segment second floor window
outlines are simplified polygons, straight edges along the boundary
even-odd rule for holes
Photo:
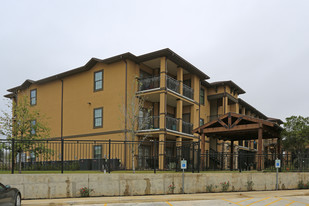
[[[200,104],[204,105],[205,103],[205,91],[202,87],[200,90]]]
[[[98,71],[94,73],[94,91],[98,91],[103,90],[103,70],[99,71]]]
[[[36,105],[37,101],[37,91],[38,90],[34,89],[30,91],[30,105]]]
[[[99,128],[103,127],[103,108],[98,108],[94,109],[94,128]]]

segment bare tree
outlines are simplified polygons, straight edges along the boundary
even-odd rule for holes
[[[142,130],[150,129],[149,124],[150,126],[151,119],[150,114],[153,108],[145,108],[145,98],[142,96],[137,96],[135,91],[136,91],[138,87],[138,83],[137,78],[132,85],[131,91],[132,92],[128,93],[127,105],[121,105],[121,111],[125,114],[122,118],[122,123],[126,122],[127,139],[129,142],[129,149],[131,154],[132,160],[132,169],[135,174],[135,158],[136,150],[140,147],[144,140],[145,140],[152,135],[147,134],[142,136],[137,134]],[[142,138],[137,137],[139,136]]]

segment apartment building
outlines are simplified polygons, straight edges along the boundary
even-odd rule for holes
[[[36,81],[27,80],[19,86],[9,89],[6,97],[18,102],[19,98],[24,95],[28,96],[31,106],[46,115],[48,124],[51,130],[51,138],[59,139],[90,140],[132,140],[128,130],[132,130],[131,120],[133,116],[138,114],[138,120],[136,126],[136,140],[147,138],[162,141],[159,146],[159,154],[164,154],[159,157],[159,169],[164,169],[164,156],[175,152],[175,148],[164,145],[163,141],[175,141],[175,145],[180,145],[184,142],[200,141],[201,135],[192,132],[193,129],[213,120],[221,115],[232,112],[266,120],[269,118],[237,96],[246,92],[232,81],[208,82],[209,76],[168,48],[142,55],[136,56],[130,53],[126,53],[105,59],[93,58],[81,67]],[[205,146],[202,152],[213,150],[217,152],[227,151],[228,141],[221,141],[214,138],[205,137]],[[257,145],[256,141],[239,141],[239,149],[246,151],[255,152]],[[146,147],[139,150],[140,155],[151,153],[151,148]],[[142,108],[138,108],[139,112],[134,111],[142,98]],[[97,158],[96,149],[93,149],[93,156]],[[279,121],[274,118],[270,121]]]

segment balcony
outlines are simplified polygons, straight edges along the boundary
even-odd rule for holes
[[[149,90],[151,89],[160,88],[160,76],[154,76],[156,77],[152,77],[139,80],[139,91]]]
[[[191,99],[193,99],[193,89],[190,87],[184,84],[183,85],[183,95]]]
[[[151,77],[139,80],[139,91],[144,91],[149,90],[156,89],[160,88],[160,76],[154,76],[156,77]],[[177,80],[167,75],[166,84],[167,89],[168,89],[177,93],[180,94],[180,82]],[[184,84],[183,85],[183,96],[184,96],[190,99],[193,99],[193,95],[194,93],[192,88]]]
[[[173,78],[169,76],[167,76],[167,88],[178,93],[180,93],[179,91],[180,85],[179,81],[174,79],[175,78]]]
[[[159,129],[159,124],[160,120],[159,116],[151,116],[149,117],[139,117],[138,120],[138,130],[148,130]]]
[[[182,122],[182,131],[183,133],[192,134],[193,126],[193,124],[183,121]]]
[[[166,129],[174,130],[175,131],[179,131],[179,120],[177,119],[172,117],[166,116]]]

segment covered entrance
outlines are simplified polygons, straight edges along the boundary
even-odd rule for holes
[[[264,169],[263,144],[263,139],[277,139],[278,149],[278,154],[280,154],[280,133],[282,129],[277,123],[244,115],[230,112],[222,115],[217,119],[203,125],[193,130],[194,133],[199,133],[201,136],[201,151],[202,149],[201,160],[202,164],[206,161],[202,160],[207,156],[202,154],[205,153],[205,137],[209,137],[221,140],[230,142],[230,150],[229,161],[230,169],[233,170],[235,165],[243,167],[246,165],[241,158],[234,158],[234,141],[253,140],[257,140],[257,155],[255,156],[257,164],[254,169],[260,170]],[[242,161],[236,164],[232,161],[237,161],[235,160]],[[250,160],[251,163],[254,160]]]

